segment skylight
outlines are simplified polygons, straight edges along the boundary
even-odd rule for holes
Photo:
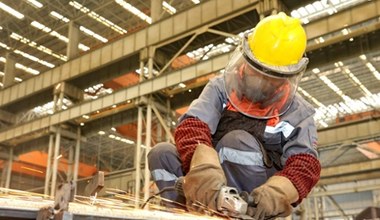
[[[322,0],[320,1],[316,1],[312,3],[294,10],[291,12],[291,16],[296,18],[300,18],[303,23],[306,24],[313,20],[315,20],[322,17],[330,15],[347,8],[352,7],[352,6],[367,1],[365,0]]]

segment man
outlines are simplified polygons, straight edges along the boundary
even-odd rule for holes
[[[223,75],[213,78],[205,87],[198,99],[194,100],[187,111],[179,120],[179,124],[175,131],[175,146],[169,143],[160,143],[153,148],[148,157],[151,173],[159,188],[173,185],[177,177],[184,176],[183,188],[187,205],[200,204],[216,210],[216,198],[220,189],[224,185],[235,187],[240,191],[250,192],[254,199],[255,206],[249,208],[248,214],[257,219],[263,219],[290,215],[293,207],[299,204],[308,194],[320,178],[321,168],[316,149],[317,133],[313,118],[314,108],[295,92],[309,60],[304,56],[307,38],[299,20],[289,17],[282,12],[262,19],[251,34],[243,39],[241,45],[237,47],[228,64]],[[174,200],[178,200],[175,192],[169,192],[162,196]]]

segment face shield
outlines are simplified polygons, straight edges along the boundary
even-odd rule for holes
[[[298,64],[285,66],[271,66],[263,64],[253,56],[245,38],[242,45],[238,46],[225,69],[225,87],[230,103],[240,112],[250,117],[263,119],[270,118],[282,115],[290,106],[295,95],[298,84],[306,68],[308,62],[308,58],[302,58]]]

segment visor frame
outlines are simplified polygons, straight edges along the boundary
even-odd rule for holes
[[[292,104],[300,81],[306,68],[302,68],[297,74],[280,74],[273,71],[271,72],[266,71],[266,72],[256,68],[257,65],[253,66],[249,61],[249,57],[244,57],[244,50],[241,44],[235,51],[231,57],[230,60],[225,69],[224,78],[225,83],[224,88],[230,103],[237,111],[249,117],[260,119],[267,119],[280,116],[284,114],[288,110]],[[287,101],[283,101],[284,105],[280,106],[277,105],[279,108],[273,105],[279,111],[273,111],[274,109],[270,107],[272,109],[266,114],[262,114],[256,113],[254,101],[252,107],[245,105],[245,102],[232,97],[235,95],[242,94],[238,81],[236,81],[239,74],[239,70],[238,66],[242,65],[244,62],[250,69],[269,78],[276,79],[282,79],[286,80],[290,82],[289,87],[289,91]],[[274,72],[276,74],[269,74]]]

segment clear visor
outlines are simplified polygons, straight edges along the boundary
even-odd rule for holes
[[[263,68],[258,69],[252,65],[252,62],[247,61],[247,56],[243,55],[241,47],[238,47],[231,58],[225,70],[225,87],[230,103],[240,112],[250,117],[265,119],[282,115],[290,106],[295,95],[298,83],[304,72],[304,68],[299,73],[295,74],[274,73],[273,71],[263,71]]]

